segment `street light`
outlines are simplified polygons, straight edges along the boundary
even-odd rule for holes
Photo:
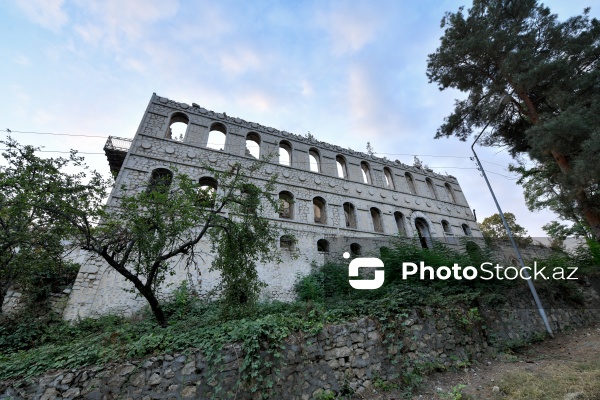
[[[521,272],[524,272],[524,275],[536,304],[541,317],[550,336],[554,336],[544,309],[528,271],[525,266],[521,253],[514,239],[510,228],[506,220],[503,212],[499,204],[482,165],[475,151],[474,147],[476,143],[490,124],[489,121],[484,127],[473,143],[471,148],[480,171],[481,171],[498,210],[500,216],[509,238],[517,256],[521,267]],[[506,106],[510,100],[510,95],[505,95],[500,102],[494,114],[495,115],[499,113],[502,107]]]

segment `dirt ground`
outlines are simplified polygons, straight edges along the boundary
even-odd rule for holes
[[[413,394],[412,400],[446,399],[461,400],[469,399],[482,400],[494,399],[587,400],[600,400],[600,324],[593,327],[575,330],[558,335],[554,338],[506,353],[500,354],[494,359],[482,360],[462,370],[435,373],[424,378],[422,385]],[[402,393],[397,390],[385,391],[374,389],[363,393],[358,398],[378,400],[386,400],[401,399]]]

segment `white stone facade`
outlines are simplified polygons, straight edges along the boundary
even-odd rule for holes
[[[437,174],[429,170],[391,161],[326,143],[207,110],[195,105],[179,103],[154,94],[119,171],[109,202],[116,201],[121,185],[144,187],[148,184],[152,171],[158,168],[174,169],[196,179],[211,176],[202,164],[207,164],[216,169],[229,169],[234,162],[248,163],[255,159],[247,153],[247,137],[260,144],[260,158],[272,155],[269,163],[253,176],[258,185],[277,173],[276,193],[285,192],[293,196],[291,218],[281,218],[273,209],[269,217],[283,229],[289,229],[298,239],[293,251],[300,256],[294,260],[287,250],[281,251],[283,263],[276,265],[260,265],[259,270],[260,278],[269,284],[264,294],[265,298],[291,299],[296,276],[309,273],[312,262],[323,262],[325,253],[317,248],[317,240],[331,238],[383,238],[401,235],[417,237],[419,227],[424,235],[439,238],[451,244],[457,242],[455,237],[467,235],[482,237],[478,226],[456,178]],[[82,265],[63,316],[68,320],[110,312],[130,314],[143,306],[144,302],[125,290],[132,288],[128,282],[104,263],[80,251],[76,258]],[[199,271],[187,271],[182,268],[166,283],[165,292],[172,290],[186,278],[201,293],[213,288],[219,280],[218,275],[207,272],[213,258],[209,254],[200,261]],[[210,129],[224,131],[226,140],[222,151],[207,147]],[[174,122],[188,123],[183,140],[170,140],[170,125]],[[279,164],[280,147],[287,149],[291,156],[291,166]],[[313,201],[316,197],[322,204],[322,213],[318,224],[315,220]],[[319,173],[311,171],[310,154],[317,159]],[[344,211],[344,203],[352,204],[355,214],[353,218]],[[337,160],[345,164],[344,178],[339,177]],[[209,249],[208,243],[201,243],[205,250]],[[278,244],[273,244],[275,251],[279,251]]]

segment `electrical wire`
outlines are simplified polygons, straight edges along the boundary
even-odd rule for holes
[[[23,131],[12,130],[7,128],[4,132],[9,133],[36,134],[45,135],[60,136],[77,137],[84,137],[108,139],[108,136],[75,134],[69,134],[49,132]],[[450,158],[463,159],[472,158],[467,156],[434,155],[424,154],[394,153],[375,153],[373,154],[386,155],[396,155],[420,157]],[[474,167],[458,167],[454,166],[434,167],[427,166],[428,168],[435,169],[479,169]],[[486,171],[488,172],[505,178],[510,180],[514,180],[518,178],[491,171]],[[39,150],[40,152],[70,154],[70,151],[48,150]],[[77,154],[92,155],[103,155],[106,153],[98,152],[88,152],[78,151]],[[206,145],[212,145],[216,147],[225,145],[221,142],[210,142]],[[503,167],[503,165],[485,160],[481,160],[484,162]],[[228,147],[246,148],[246,145],[233,146],[229,143]],[[305,164],[310,165],[310,162],[300,162],[296,161],[295,163],[301,165]],[[325,165],[338,164],[336,163],[322,163],[321,161],[320,165]],[[0,149],[3,151],[7,149]]]

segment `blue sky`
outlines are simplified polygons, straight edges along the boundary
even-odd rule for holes
[[[86,135],[133,137],[152,93],[202,107],[298,134],[312,133],[317,139],[364,152],[369,141],[378,155],[412,164],[414,154],[435,171],[456,176],[480,221],[497,211],[481,177],[470,159],[470,144],[453,139],[432,139],[460,92],[440,92],[425,76],[427,54],[436,50],[442,31],[439,25],[445,11],[456,11],[460,5],[470,6],[468,1],[235,1],[119,0],[25,0],[0,3],[0,90],[0,129]],[[501,150],[480,148],[479,152],[504,211],[512,211],[533,236],[544,236],[541,226],[554,218],[551,212],[530,213],[525,206],[521,189],[506,170],[510,157]],[[23,143],[45,146],[45,150],[77,151],[101,153],[105,139],[15,133],[14,137]],[[552,1],[545,2],[562,20],[582,12],[585,7],[592,6],[591,16],[599,17],[600,4],[591,0]],[[102,154],[89,154],[86,161],[93,167],[108,174],[108,165]]]

